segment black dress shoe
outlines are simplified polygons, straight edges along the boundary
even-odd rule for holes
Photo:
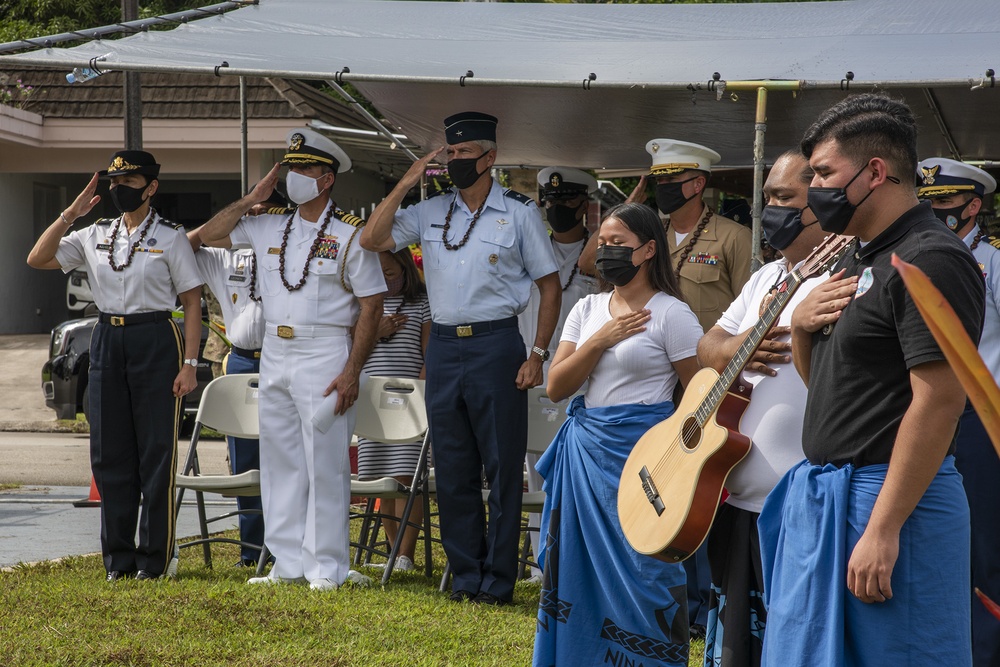
[[[136,577],[136,573],[123,571],[112,570],[107,572],[106,578],[106,582],[111,583],[115,582],[119,580],[134,578]]]
[[[693,624],[690,626],[689,633],[690,639],[705,639],[706,635],[706,626],[699,624]]]
[[[463,602],[476,599],[476,595],[470,591],[464,590],[458,590],[450,593],[449,599],[454,602]]]
[[[502,606],[510,605],[510,601],[504,600],[488,592],[482,591],[472,599],[472,603],[479,605]]]
[[[162,576],[145,570],[139,570],[135,575],[135,579],[140,581],[149,580],[153,580],[158,579]]]

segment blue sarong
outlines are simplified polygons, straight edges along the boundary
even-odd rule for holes
[[[767,667],[859,667],[864,666],[971,667],[969,537],[969,508],[953,458],[949,455],[903,527],[899,539],[899,555],[891,576],[893,598],[882,603],[864,604],[847,589],[847,562],[868,521],[889,467],[884,464],[861,467],[815,466],[805,461],[790,470],[768,496],[758,522],[768,618],[764,639],[762,666]]]
[[[666,563],[638,553],[625,540],[617,514],[617,493],[624,462],[638,439],[651,427],[668,417],[675,407],[669,402],[650,405],[628,405],[586,409],[582,395],[573,400],[567,410],[569,417],[535,468],[543,476],[546,495],[541,524],[547,531],[539,561],[543,568],[543,586],[540,599],[533,662],[534,667],[591,665],[686,666],[688,659],[688,624],[686,578],[682,564]]]

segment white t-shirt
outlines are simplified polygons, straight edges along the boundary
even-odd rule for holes
[[[749,454],[731,473],[726,484],[729,495],[727,502],[740,509],[759,513],[767,495],[787,471],[804,458],[801,440],[807,390],[793,364],[771,364],[778,374],[773,377],[750,371],[744,371],[744,378],[753,388],[750,402],[740,422],[740,431],[751,438],[753,445]],[[781,259],[767,264],[751,276],[739,295],[717,322],[718,326],[733,335],[747,331],[759,321],[762,300],[787,272],[785,260]],[[801,285],[777,319],[780,326],[789,326],[794,309],[814,287],[826,279],[828,274],[808,280]],[[785,335],[778,340],[788,341],[791,336]]]
[[[696,355],[697,344],[703,333],[697,318],[685,303],[662,292],[654,295],[645,306],[652,313],[644,331],[634,335],[605,350],[589,377],[589,385],[585,393],[585,405],[590,408],[626,404],[653,404],[671,400],[678,376],[670,364]],[[562,332],[561,340],[581,345],[612,319],[609,308],[612,291],[588,296],[580,300],[569,314]]]

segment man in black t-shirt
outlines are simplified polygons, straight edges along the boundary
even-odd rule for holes
[[[890,261],[894,254],[923,270],[951,304],[969,335],[978,342],[983,320],[984,283],[968,247],[939,223],[927,204],[918,203],[912,185],[916,164],[916,125],[908,106],[882,95],[851,96],[822,114],[806,133],[801,147],[815,173],[807,201],[825,231],[856,236],[857,244],[829,280],[815,288],[792,313],[793,361],[809,389],[802,444],[808,460],[791,470],[767,500],[760,521],[769,613],[763,664],[970,666],[969,509],[953,457],[956,427],[966,396]]]

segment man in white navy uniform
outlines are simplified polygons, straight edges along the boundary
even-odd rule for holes
[[[228,249],[202,247],[201,227],[188,234],[202,278],[220,305],[228,339],[232,346],[222,360],[222,372],[226,375],[259,373],[261,352],[265,329],[265,323],[260,297],[256,292],[256,261],[252,249]],[[256,567],[265,533],[260,496],[238,496],[237,507],[242,512],[239,516],[240,545],[240,559],[237,566]],[[237,474],[260,468],[259,439],[227,437],[231,472]]]
[[[445,149],[440,148],[414,163],[390,194],[374,210],[360,240],[371,251],[399,249],[420,241],[432,316],[432,328],[426,356],[428,407],[434,455],[443,544],[454,576],[452,600],[503,606],[511,601],[516,576],[527,430],[527,389],[542,384],[542,366],[559,313],[561,294],[556,264],[535,201],[502,187],[489,175],[497,155],[495,116],[467,111],[445,119],[449,176],[455,186],[454,190],[399,211],[404,195],[418,183],[428,163]],[[517,327],[517,315],[526,307],[532,282],[539,288],[540,304],[535,338],[529,355]],[[490,486],[488,533],[481,495],[481,476],[484,468]]]
[[[560,313],[543,364],[543,385],[547,379],[547,373],[551,357],[558,346],[563,326],[569,313],[577,302],[585,296],[597,292],[597,280],[579,270],[578,263],[589,238],[587,226],[587,212],[590,202],[589,197],[599,188],[596,179],[582,170],[566,167],[548,167],[539,171],[537,177],[543,209],[550,231],[550,242],[557,263],[562,294]],[[527,307],[518,317],[519,330],[526,344],[534,341],[539,309],[540,294],[533,284]],[[542,480],[534,468],[540,455],[528,453],[526,457],[528,476],[527,480],[528,490],[533,492],[542,490]],[[530,533],[533,554],[539,554],[538,533],[534,529]],[[528,527],[537,529],[539,525],[539,514],[530,514]],[[541,571],[532,567],[531,576],[541,578]]]
[[[347,581],[367,584],[370,580],[348,569],[348,532],[350,477],[348,450],[355,423],[353,405],[358,395],[360,371],[374,344],[386,287],[377,255],[362,250],[356,239],[364,221],[338,209],[329,196],[337,175],[351,168],[351,160],[335,143],[316,132],[301,127],[288,133],[288,149],[282,162],[290,167],[285,181],[288,197],[299,206],[291,215],[240,216],[270,195],[278,176],[278,165],[245,197],[220,212],[201,229],[204,243],[224,247],[250,247],[257,258],[257,291],[261,297],[266,326],[260,369],[261,484],[267,545],[277,560],[268,577],[250,578],[249,583],[308,582],[313,590],[333,590]]]
[[[994,379],[1000,379],[1000,239],[990,237],[976,222],[977,215],[982,211],[984,198],[992,196],[996,189],[996,179],[980,168],[947,158],[930,158],[918,163],[918,198],[930,200],[934,214],[963,240],[972,252],[985,278],[986,294],[985,316],[979,351]],[[997,566],[1000,538],[1000,461],[976,411],[968,401],[960,421],[955,454],[955,466],[961,474],[970,505],[972,585],[995,600],[1000,599],[1000,570]],[[990,614],[978,599],[972,599],[973,667],[1000,667],[1000,622]]]
[[[201,328],[200,289],[202,282],[184,231],[163,220],[149,204],[157,190],[160,165],[145,151],[118,151],[107,170],[94,175],[87,187],[42,235],[27,258],[33,268],[71,270],[85,266],[100,315],[92,337],[89,379],[91,465],[96,486],[101,498],[101,542],[108,582],[125,578],[152,579],[177,573],[173,559],[175,534],[174,487],[177,430],[183,396],[195,388]],[[111,177],[110,197],[122,215],[115,219],[103,219],[88,227],[62,236],[77,218],[87,215],[101,199],[95,194],[99,174]],[[178,297],[186,313],[183,338],[171,315]],[[139,523],[139,545],[135,544],[137,518]]]

